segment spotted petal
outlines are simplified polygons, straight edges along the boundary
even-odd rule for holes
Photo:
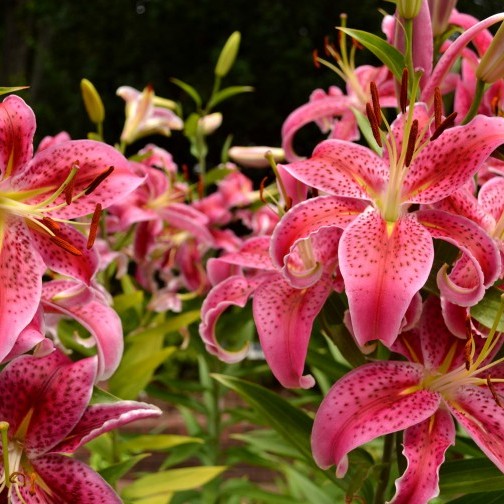
[[[76,292],[74,304],[62,294],[72,286],[73,282],[56,280],[44,285],[42,297],[42,302],[44,309],[47,313],[58,313],[74,319],[90,332],[92,344],[96,345],[98,356],[98,368],[96,376],[97,381],[107,380],[119,366],[123,351],[123,334],[121,321],[116,312],[102,300],[100,296],[93,293],[94,290],[82,285],[83,290],[90,291],[90,299],[84,303],[79,302],[80,293]]]
[[[253,308],[254,318],[265,357],[273,373],[283,386],[289,388],[311,388],[315,382],[311,375],[303,375],[307,350],[314,320],[322,308],[332,289],[331,279],[325,276],[312,287],[305,289],[298,289],[291,286],[278,274],[277,277],[261,284],[254,293]]]
[[[392,225],[384,221],[380,214],[370,208],[358,217],[344,230],[339,247],[339,264],[348,298],[353,331],[358,344],[362,345],[374,339],[379,339],[388,346],[392,345],[400,330],[403,319],[413,297],[421,288],[427,279],[433,260],[433,244],[428,232],[418,223],[412,214],[407,214]]]
[[[48,491],[36,486],[35,488],[38,493],[49,493],[41,501],[35,501],[43,504],[47,502],[66,502],[102,504],[120,504],[122,501],[112,488],[102,477],[81,461],[63,455],[49,454],[32,460],[33,467],[37,475],[47,484]],[[26,491],[25,502],[32,502],[30,493]]]
[[[458,389],[455,398],[446,402],[451,412],[476,443],[492,462],[504,473],[504,409],[497,403],[490,390],[487,388],[471,386],[463,386]]]
[[[410,166],[403,184],[402,197],[402,202],[429,203],[434,203],[448,196],[467,182],[473,176],[495,148],[504,143],[504,119],[496,117],[477,116],[467,125],[454,127],[447,130],[423,149]]]
[[[88,406],[80,420],[64,440],[52,449],[53,452],[64,453],[73,453],[76,449],[102,434],[109,431],[120,427],[136,420],[155,417],[161,415],[162,411],[156,406],[142,402],[132,401],[119,401],[112,403],[105,403],[95,404]]]
[[[436,412],[441,400],[439,394],[426,390],[420,390],[408,393],[412,387],[419,385],[423,377],[423,366],[406,362],[387,361],[368,364],[355,369],[336,382],[325,397],[315,417],[312,434],[312,449],[315,460],[320,467],[326,468],[335,463],[337,477],[344,477],[348,466],[347,454],[353,449],[382,435],[402,430],[423,421]]]
[[[32,247],[30,235],[21,221],[16,219],[6,219],[0,216],[0,361],[2,361],[12,348],[20,332],[32,321],[39,304],[41,293],[42,283],[41,278],[46,268],[38,253]]]
[[[418,221],[428,230],[433,237],[442,239],[457,246],[464,254],[450,274],[446,273],[447,268],[443,267],[440,271],[437,278],[441,293],[449,301],[462,306],[471,306],[477,303],[483,296],[486,288],[494,283],[500,274],[501,262],[499,253],[494,242],[484,230],[466,218],[438,210],[424,210],[416,212]]]
[[[450,414],[444,409],[440,408],[434,415],[420,423],[407,428],[404,435],[404,446],[403,453],[408,461],[408,466],[402,477],[396,480],[396,494],[390,504],[426,503],[439,494],[439,469],[445,458],[445,453],[449,446],[455,443],[455,426]]]
[[[74,179],[74,196],[86,190],[94,181],[111,167],[115,168],[113,172],[100,183],[89,195],[81,197],[69,205],[65,205],[65,195],[60,195],[54,204],[62,204],[61,208],[53,210],[50,215],[62,218],[72,218],[92,214],[98,202],[105,208],[118,201],[137,187],[143,182],[144,178],[133,173],[128,161],[114,148],[103,143],[89,140],[77,140],[59,143],[37,153],[24,170],[12,179],[12,188],[21,191],[47,188],[47,192],[29,200],[30,205],[42,201],[56,191],[67,177],[73,165],[77,163],[79,167],[78,172]]]
[[[32,157],[33,153],[33,138],[35,131],[36,123],[35,116],[32,109],[25,103],[23,99],[15,95],[9,95],[0,105],[0,141],[2,148],[0,151],[0,178],[3,179],[18,173]]]
[[[311,158],[290,164],[284,165],[285,170],[297,179],[307,185],[337,196],[367,199],[375,199],[384,188],[389,176],[389,166],[383,159],[367,148],[350,142],[338,140],[326,140],[316,147]]]

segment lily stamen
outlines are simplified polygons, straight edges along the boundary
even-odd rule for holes
[[[430,139],[432,141],[436,140],[445,130],[452,127],[455,123],[455,119],[457,115],[457,112],[452,112],[451,114],[447,116],[435,130]]]
[[[372,131],[375,140],[380,147],[382,147],[382,143],[381,138],[379,126],[372,105],[368,102],[366,105],[366,112]]]
[[[97,234],[98,227],[102,211],[102,207],[100,203],[97,203],[95,210],[92,217],[86,248],[91,249],[95,241]]]
[[[382,119],[381,114],[381,107],[379,101],[379,96],[377,87],[375,82],[371,81],[370,85],[370,89],[372,101],[373,111],[379,128]]]
[[[435,129],[437,130],[440,126],[442,122],[442,97],[441,92],[439,87],[435,87],[434,98],[434,109]]]
[[[416,141],[418,136],[418,132],[419,126],[418,120],[414,119],[412,123],[409,136],[408,141],[405,159],[405,167],[409,167],[413,158],[415,151]]]
[[[494,387],[491,380],[491,376],[489,375],[487,375],[486,381],[488,388],[492,394],[493,397],[497,405],[502,408],[502,404]]]
[[[55,235],[51,236],[50,235],[50,240],[56,245],[73,255],[76,256],[81,256],[83,255],[81,251],[69,242],[59,236]]]
[[[111,175],[114,170],[114,166],[110,166],[109,168],[100,174],[88,185],[84,191],[85,196],[86,195],[90,195],[109,175]]]

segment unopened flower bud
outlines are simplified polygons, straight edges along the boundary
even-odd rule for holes
[[[225,76],[230,70],[233,65],[237,55],[239,48],[241,37],[240,32],[236,31],[228,38],[221,52],[215,68],[215,75],[221,78]]]
[[[486,83],[493,83],[502,78],[504,78],[504,22],[498,30],[493,39],[492,42],[482,58],[476,70],[476,77],[480,80]]]
[[[87,79],[83,78],[81,81],[81,91],[85,107],[88,115],[91,121],[96,124],[100,124],[104,121],[105,113],[104,106],[100,96],[97,91],[93,84]]]
[[[397,0],[397,8],[400,16],[405,19],[412,19],[416,17],[419,13],[422,5],[422,0]]]
[[[222,122],[222,115],[220,112],[216,112],[204,116],[198,119],[198,124],[199,128],[200,128],[204,135],[208,135],[212,133],[219,128]]]
[[[236,146],[229,149],[228,154],[230,158],[241,166],[255,168],[265,168],[270,165],[268,160],[265,156],[267,152],[271,152],[275,161],[277,162],[285,160],[285,154],[283,150],[284,149],[265,146],[254,146],[248,147],[240,146]]]
[[[442,34],[447,29],[450,16],[457,3],[457,0],[428,0],[429,8],[431,19],[433,34],[435,36]]]

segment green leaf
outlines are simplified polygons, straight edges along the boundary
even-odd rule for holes
[[[335,502],[333,497],[327,494],[320,485],[313,481],[304,474],[297,471],[292,467],[286,465],[281,467],[286,476],[289,481],[290,485],[305,497],[305,501],[304,502],[312,504],[332,504]],[[331,485],[331,490],[334,491],[334,489]]]
[[[191,489],[199,487],[209,482],[228,468],[225,466],[207,466],[203,467],[197,467],[174,469],[146,475],[138,479],[133,483],[125,487],[122,492],[123,499],[129,499],[153,497],[161,495],[166,495],[167,492],[173,492]]]
[[[109,388],[112,393],[126,399],[135,399],[142,390],[148,385],[152,378],[157,367],[161,365],[177,348],[175,347],[169,347],[163,348],[163,335],[160,335],[156,338],[153,337],[135,341],[134,344],[128,345],[120,365],[116,372],[109,380]]]
[[[171,78],[170,81],[183,90],[192,98],[198,108],[202,106],[202,100],[199,94],[196,90],[196,89],[191,86],[188,84],[176,78]]]
[[[453,500],[448,501],[447,504],[502,504],[504,501],[504,492],[487,492],[483,493],[478,493],[472,494],[457,498]]]
[[[250,482],[245,480],[232,479],[227,481],[221,488],[220,494],[222,497],[235,495],[245,498],[247,502],[259,502],[262,504],[300,504],[305,501],[300,501],[290,496],[281,495],[277,493],[270,492],[262,489]]]
[[[338,29],[351,37],[360,43],[369,50],[389,68],[396,78],[396,79],[400,81],[402,77],[403,70],[405,66],[404,56],[394,47],[385,40],[371,33],[365,31],[347,28],[345,27],[338,27]]]
[[[476,305],[470,308],[471,316],[486,327],[491,328],[501,308],[502,301],[501,300],[502,291],[495,288],[496,287],[492,287],[487,290],[483,299]],[[498,332],[504,331],[504,317],[501,317],[497,327]]]
[[[28,86],[19,86],[15,87],[0,87],[0,95],[4,95],[4,94],[16,92],[22,90],[27,89],[30,87]]]
[[[173,493],[167,493],[167,494],[155,496],[149,496],[145,498],[137,499],[133,500],[134,504],[168,504],[170,503],[173,496]]]
[[[496,466],[486,458],[475,458],[471,459],[452,461],[443,464],[440,471],[440,485],[441,493],[445,495],[450,494],[460,494],[475,493],[485,491],[491,491],[504,490],[504,476]]]
[[[144,292],[140,290],[134,290],[134,291],[117,295],[113,299],[113,304],[114,308],[119,314],[123,313],[130,308],[134,308],[138,312],[138,308],[142,306],[144,301]]]
[[[236,392],[249,404],[255,408],[269,425],[298,450],[309,463],[313,465],[313,460],[311,452],[310,439],[312,424],[312,419],[305,413],[301,410],[292,406],[289,402],[262,386],[229,376],[213,374],[212,377]]]
[[[135,456],[131,456],[127,459],[121,462],[117,463],[99,471],[99,473],[110,485],[115,485],[118,480],[140,461],[149,456],[149,454],[140,454]]]
[[[191,443],[203,443],[202,439],[193,437],[177,435],[143,435],[121,442],[121,449],[124,449],[135,452],[148,451],[167,450],[179,445]]]
[[[219,91],[212,96],[207,105],[208,112],[219,103],[235,95],[243,93],[250,92],[254,91],[254,88],[250,86],[230,86]]]
[[[127,339],[128,343],[142,341],[146,339],[153,338],[166,335],[166,334],[174,332],[186,327],[200,319],[200,310],[191,310],[176,316],[172,316],[166,321],[146,328],[142,328],[137,332],[128,334]]]

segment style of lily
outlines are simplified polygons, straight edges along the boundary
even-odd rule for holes
[[[125,111],[126,118],[121,137],[121,141],[124,145],[128,145],[141,138],[153,134],[160,134],[166,136],[171,136],[171,130],[183,130],[183,120],[172,111],[177,106],[173,101],[155,96],[152,86],[146,86],[141,92],[129,86],[122,86],[117,89],[116,94],[125,100],[126,104]]]
[[[239,250],[208,261],[207,269],[210,280],[214,285],[203,302],[201,314],[200,334],[208,352],[229,363],[240,361],[247,356],[248,344],[237,350],[226,349],[219,342],[215,332],[219,317],[230,306],[244,307],[252,295],[253,299],[252,307],[254,320],[266,360],[274,375],[285,388],[309,388],[315,384],[312,375],[303,375],[308,344],[314,320],[322,308],[328,296],[335,289],[342,291],[342,284],[336,275],[337,247],[341,232],[335,228],[322,230],[309,238],[309,244],[313,243],[315,255],[311,258],[324,264],[317,282],[307,288],[299,288],[291,285],[273,266],[269,254],[270,236],[249,238]],[[293,254],[292,263],[301,264],[302,260],[300,256]]]
[[[19,334],[32,320],[39,306],[42,290],[42,276],[47,268],[57,273],[89,284],[97,268],[98,260],[92,246],[101,208],[106,208],[139,185],[143,179],[132,173],[126,159],[113,148],[102,143],[88,140],[60,142],[33,154],[33,138],[35,130],[35,117],[31,108],[19,97],[11,95],[0,104],[0,197],[0,361],[10,352]],[[90,235],[87,239],[71,225],[68,219],[89,215],[94,214]]]
[[[73,362],[61,352],[55,351],[43,356],[25,355],[12,360],[0,373],[0,388],[3,392],[0,407],[1,458],[0,475],[0,499],[11,504],[88,502],[108,504],[122,502],[114,490],[101,477],[82,462],[66,455],[103,433],[138,419],[160,416],[161,412],[157,407],[142,402],[122,401],[88,405],[96,378],[98,363],[96,356]]]
[[[494,282],[500,273],[500,257],[494,243],[484,230],[466,218],[439,210],[410,208],[413,204],[425,205],[434,203],[448,196],[468,181],[497,146],[504,142],[504,119],[478,116],[467,125],[446,129],[447,121],[442,119],[438,101],[437,113],[431,119],[424,104],[419,103],[404,110],[389,128],[387,136],[378,130],[381,117],[379,106],[369,105],[371,122],[377,139],[384,145],[382,156],[366,147],[339,140],[325,140],[315,149],[312,158],[283,166],[284,170],[302,183],[329,194],[316,197],[296,205],[283,218],[272,235],[272,262],[288,277],[299,276],[298,272],[292,273],[289,263],[291,254],[312,232],[329,226],[344,229],[339,245],[338,262],[344,280],[353,332],[359,346],[377,338],[390,348],[400,330],[403,318],[413,297],[425,284],[433,263],[433,238],[445,240],[457,246],[464,253],[456,265],[470,263],[477,274],[474,284],[457,285],[455,276],[444,268],[436,275],[440,292],[450,301],[463,306],[471,306],[481,299],[486,288]],[[305,287],[317,280],[319,265],[315,265],[311,271],[307,269],[300,280]],[[348,198],[358,198],[369,203],[364,212],[356,209],[354,201]]]
[[[502,386],[504,378],[501,360],[490,362],[502,345],[502,334],[492,331],[487,340],[471,335],[468,341],[453,336],[444,325],[438,298],[432,297],[425,302],[423,313],[417,329],[401,334],[392,350],[404,355],[409,361],[385,361],[366,364],[348,373],[331,388],[316,414],[312,434],[312,451],[318,466],[326,468],[335,463],[337,477],[344,477],[348,467],[347,455],[351,450],[380,436],[404,430],[403,452],[408,462],[407,470],[396,482],[396,493],[392,504],[424,504],[439,494],[439,467],[443,463],[446,450],[455,443],[454,417],[493,463],[504,473],[504,416]]]

